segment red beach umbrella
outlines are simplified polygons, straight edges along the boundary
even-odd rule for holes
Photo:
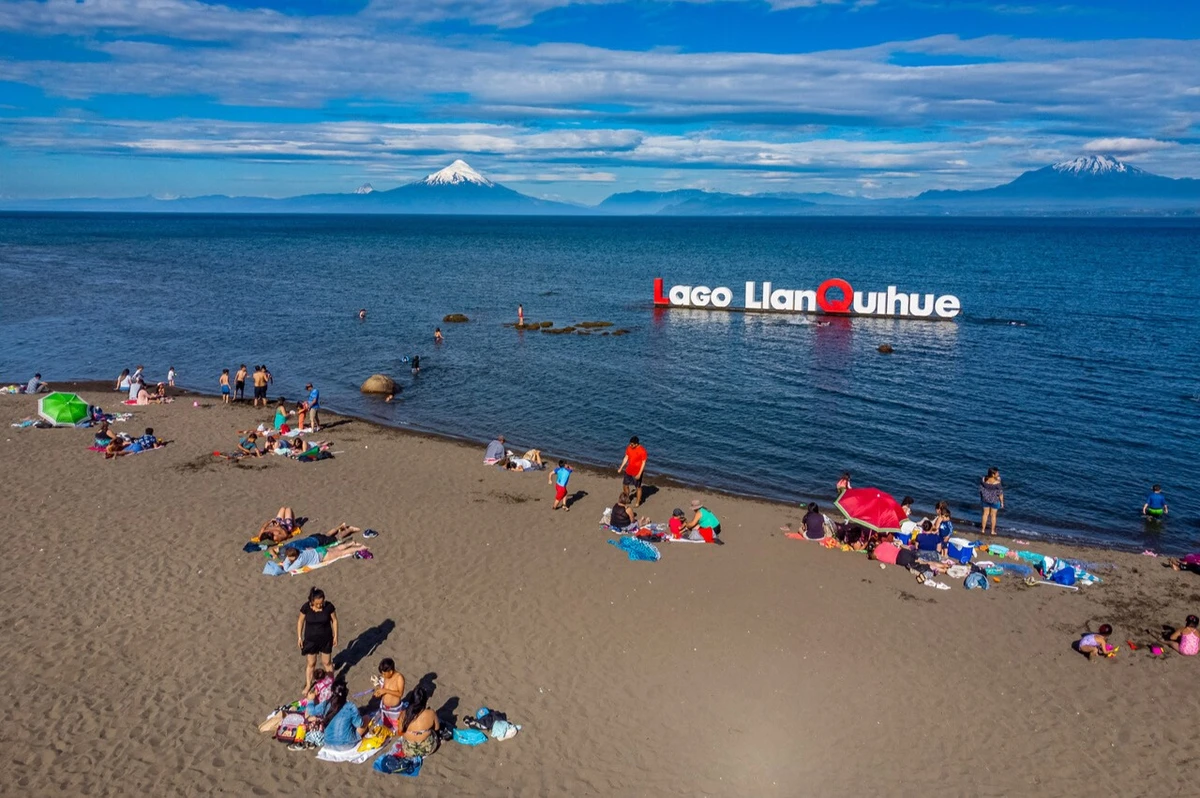
[[[842,493],[835,502],[835,506],[850,520],[881,533],[898,531],[905,517],[898,502],[890,495],[877,488],[867,487],[850,489]]]

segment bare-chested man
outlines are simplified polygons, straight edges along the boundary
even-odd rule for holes
[[[379,665],[380,682],[372,694],[380,699],[380,712],[383,722],[390,728],[396,731],[402,712],[401,705],[405,692],[405,681],[403,676],[395,670],[395,664],[392,658],[384,658]]]
[[[255,369],[252,378],[254,387],[253,406],[258,408],[260,400],[264,409],[267,405],[267,389],[269,377],[265,367],[260,366]]]

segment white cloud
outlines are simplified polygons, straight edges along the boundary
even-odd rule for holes
[[[1087,152],[1126,155],[1142,154],[1156,150],[1167,149],[1178,146],[1177,142],[1164,141],[1148,138],[1113,137],[1111,138],[1101,138],[1086,142],[1081,149]]]
[[[105,60],[100,63],[0,56],[0,79],[36,86],[61,102],[60,117],[0,117],[0,140],[24,149],[243,159],[328,160],[402,179],[441,164],[447,154],[465,154],[518,181],[587,183],[620,181],[624,169],[679,169],[674,181],[716,186],[727,180],[809,180],[876,181],[895,193],[943,186],[988,185],[1012,178],[1021,170],[1095,150],[1136,156],[1140,165],[1175,175],[1197,175],[1197,146],[1189,143],[1200,120],[1200,67],[1200,43],[1178,40],[1062,41],[991,36],[965,40],[951,35],[810,53],[623,51],[565,43],[519,46],[491,37],[436,39],[413,34],[412,19],[466,18],[481,24],[513,25],[569,0],[376,0],[359,14],[299,18],[270,10],[238,9],[189,0],[17,0],[4,3],[0,29],[31,35],[70,34]],[[318,109],[352,102],[381,115],[423,116],[419,124],[355,121],[273,124],[181,119],[155,123],[66,117],[75,101],[115,93],[152,97],[203,96],[231,105]],[[905,53],[987,59],[958,66],[904,66],[894,56]],[[775,0],[774,9],[819,3]]]

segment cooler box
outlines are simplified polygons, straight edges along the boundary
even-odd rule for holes
[[[913,536],[912,534],[908,534],[901,532],[895,532],[893,535],[895,541],[903,545],[907,546],[911,544]]]
[[[948,541],[948,554],[949,558],[958,562],[966,564],[970,562],[974,555],[974,549],[966,539],[952,537]]]

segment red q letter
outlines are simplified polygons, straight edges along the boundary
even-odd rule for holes
[[[832,314],[843,314],[849,311],[853,302],[853,289],[847,281],[839,278],[833,278],[822,283],[817,290],[816,295],[817,304],[824,312]],[[830,288],[839,288],[844,296],[840,301],[833,301],[826,296]]]

